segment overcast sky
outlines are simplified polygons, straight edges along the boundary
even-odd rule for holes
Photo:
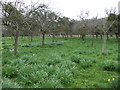
[[[49,5],[49,6],[53,11],[62,13],[63,15],[72,19],[78,19],[78,17],[77,17],[80,13],[82,11],[89,11],[89,18],[93,18],[92,17],[97,15],[98,13],[99,15],[99,17],[104,17],[105,15],[104,9],[107,8],[116,7],[117,13],[118,11],[118,3],[120,0],[39,0],[39,4],[40,3],[44,3]],[[27,5],[31,4],[31,0],[23,0],[26,4]],[[37,2],[38,0],[32,0],[32,2]],[[9,1],[13,1],[11,0],[6,0]]]

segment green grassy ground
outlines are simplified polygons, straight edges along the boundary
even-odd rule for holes
[[[2,50],[0,49],[0,89],[2,89],[2,82],[1,84],[2,80]],[[2,38],[0,36],[0,48],[3,48],[2,47]]]
[[[84,43],[80,38],[76,37],[69,38],[66,40],[62,38],[57,38],[55,43],[51,43],[52,40],[49,37],[45,39],[46,44],[43,48],[41,45],[41,38],[37,37],[34,37],[33,41],[31,42],[29,38],[27,37],[22,38],[21,36],[19,39],[19,45],[18,50],[19,52],[17,56],[13,56],[13,45],[14,41],[9,37],[5,38],[4,36],[2,43],[2,51],[3,51],[2,55],[3,61],[2,60],[3,66],[3,87],[6,88],[11,88],[9,87],[16,88],[60,88],[64,87],[69,88],[107,88],[111,87],[111,82],[117,79],[118,73],[117,69],[118,67],[117,63],[118,53],[118,43],[116,39],[114,38],[109,38],[111,39],[107,41],[107,54],[106,56],[102,56],[101,54],[102,40],[98,38],[97,40],[95,37],[94,43],[94,47],[91,47],[91,38],[89,37],[88,36]]]

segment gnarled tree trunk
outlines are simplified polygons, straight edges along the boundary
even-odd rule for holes
[[[42,36],[42,46],[44,46],[45,34],[43,31]]]
[[[55,36],[56,35],[52,34],[52,42],[56,41],[55,40]]]
[[[92,32],[92,48],[94,45],[94,32]]]
[[[18,49],[18,40],[19,34],[19,30],[16,30],[15,36],[14,39],[15,37],[14,48],[14,55],[17,55]]]
[[[103,37],[102,50],[102,55],[106,55],[107,54],[106,51],[106,38],[107,40],[106,36],[106,32],[105,31]]]
[[[96,34],[96,38],[98,38],[98,34]]]
[[[31,32],[30,39],[32,43],[33,40],[33,32]]]
[[[106,34],[107,36],[107,40],[109,40],[109,36],[107,32]]]
[[[101,40],[103,37],[101,33],[100,36]]]

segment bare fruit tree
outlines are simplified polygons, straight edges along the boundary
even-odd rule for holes
[[[91,44],[93,48],[94,44],[94,38],[95,32],[97,29],[98,25],[98,21],[97,17],[98,16],[94,17],[90,20],[89,21],[89,28],[88,32],[91,33],[92,37],[92,43]]]
[[[85,14],[82,10],[79,16],[78,16],[80,19],[81,24],[80,29],[82,33],[81,32],[82,38],[83,41],[85,38],[85,34],[87,31],[87,19],[89,15],[89,11],[86,11]]]
[[[35,8],[32,12],[32,14],[35,18],[36,22],[37,21],[40,33],[42,34],[42,46],[44,46],[45,42],[45,36],[48,32],[49,34],[50,29],[48,28],[50,28],[50,24],[51,20],[49,17],[49,15],[51,12],[51,11],[48,7],[48,6],[44,4],[40,4],[36,7]]]
[[[108,20],[107,22],[108,16],[109,14],[114,13],[116,12],[115,8],[111,8],[109,9],[105,9],[105,14],[107,15],[107,19],[106,17],[102,22],[103,26],[103,30],[102,28],[104,34],[103,38],[102,49],[102,55],[106,55],[107,54],[106,49],[106,43],[107,37],[106,37],[109,30],[115,22],[116,21],[109,22]]]
[[[52,42],[56,41],[55,40],[55,34],[58,34],[59,30],[57,29],[58,27],[58,17],[56,13],[51,11],[51,13],[49,15],[50,26],[49,30],[50,28],[50,33],[52,36]]]

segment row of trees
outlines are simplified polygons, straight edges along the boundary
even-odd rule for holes
[[[0,2],[2,6],[2,14],[3,32],[3,36],[14,36],[14,55],[18,54],[17,53],[18,41],[19,36],[30,36],[32,42],[33,35],[34,36],[39,36],[39,34],[42,38],[42,46],[44,46],[45,42],[45,36],[48,35],[52,36],[53,40],[52,38],[53,43],[56,35],[62,35],[63,37],[67,37],[70,35],[72,38],[72,35],[81,35],[83,41],[85,39],[85,35],[92,35],[93,39],[92,40],[92,47],[94,44],[94,36],[95,34],[97,38],[100,33],[101,36],[104,35],[103,51],[104,55],[106,52],[105,48],[106,39],[106,35],[108,36],[110,31],[112,34],[116,34],[117,39],[118,37],[118,29],[117,31],[118,19],[119,15],[117,15],[115,14],[115,10],[111,9],[112,10],[106,10],[106,15],[107,13],[108,17],[100,19],[97,18],[97,16],[92,18],[93,19],[88,19],[89,13],[90,12],[81,12],[79,16],[80,20],[70,20],[70,19],[52,11],[47,5],[43,4],[38,4],[40,5],[34,4],[26,7],[24,3],[19,1],[19,0],[14,1],[16,2]],[[111,12],[108,12],[109,11]]]

